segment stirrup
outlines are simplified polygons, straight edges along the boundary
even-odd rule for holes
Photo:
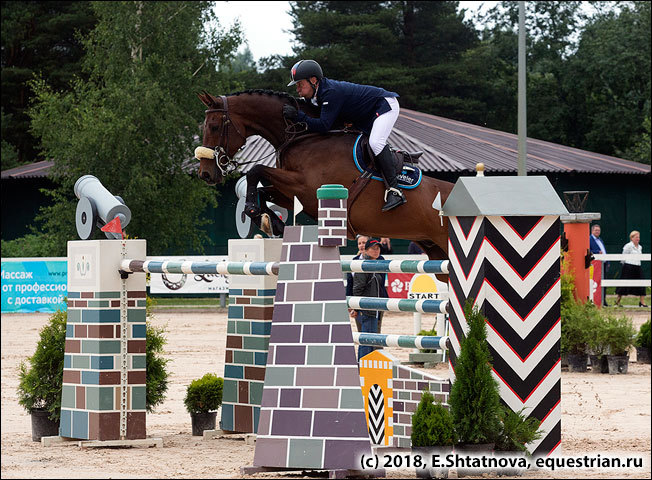
[[[404,197],[402,192],[399,189],[391,187],[389,189],[385,190],[384,199],[385,203],[387,200],[388,193],[392,191],[397,195],[401,197]]]

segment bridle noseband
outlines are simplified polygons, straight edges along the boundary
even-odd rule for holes
[[[223,108],[212,108],[205,111],[206,114],[217,112],[222,112],[222,126],[219,135],[220,140],[218,145],[213,149],[214,153],[214,158],[218,167],[224,176],[236,170],[239,165],[233,158],[228,155],[229,135],[229,125],[233,125],[236,131],[245,142],[239,150],[246,144],[246,138],[239,129],[237,125],[230,119],[228,108],[227,96],[220,96],[223,103]],[[225,146],[221,146],[223,142]]]

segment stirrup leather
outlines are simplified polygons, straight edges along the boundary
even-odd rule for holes
[[[384,199],[385,203],[387,201],[387,197],[390,191],[392,191],[394,192],[401,197],[403,197],[403,194],[399,189],[391,187],[390,188],[386,190],[384,195]]]

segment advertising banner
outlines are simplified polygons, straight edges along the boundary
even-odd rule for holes
[[[158,274],[152,273],[150,276],[150,293],[155,294],[177,294],[181,295],[188,294],[219,294],[223,293],[228,294],[229,286],[229,279],[228,275],[215,274]],[[229,261],[227,255],[221,256],[208,255],[206,256],[166,256],[168,257],[147,256],[147,260],[166,261],[221,262]]]
[[[1,313],[26,313],[41,312],[52,313],[58,309],[65,310],[66,306],[63,299],[67,296],[67,259],[63,257],[33,259],[21,258],[3,258],[1,262],[2,292]]]
[[[448,289],[446,283],[440,281],[434,274],[392,273],[387,273],[387,289],[389,298],[412,299],[439,299],[441,293],[446,293]]]

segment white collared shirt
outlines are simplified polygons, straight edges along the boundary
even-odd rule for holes
[[[637,254],[642,255],[642,245],[639,243],[638,247],[634,246],[633,242],[628,242],[630,243],[625,244],[623,248],[623,254]],[[626,260],[625,263],[632,265],[636,265],[641,266],[641,260]]]

